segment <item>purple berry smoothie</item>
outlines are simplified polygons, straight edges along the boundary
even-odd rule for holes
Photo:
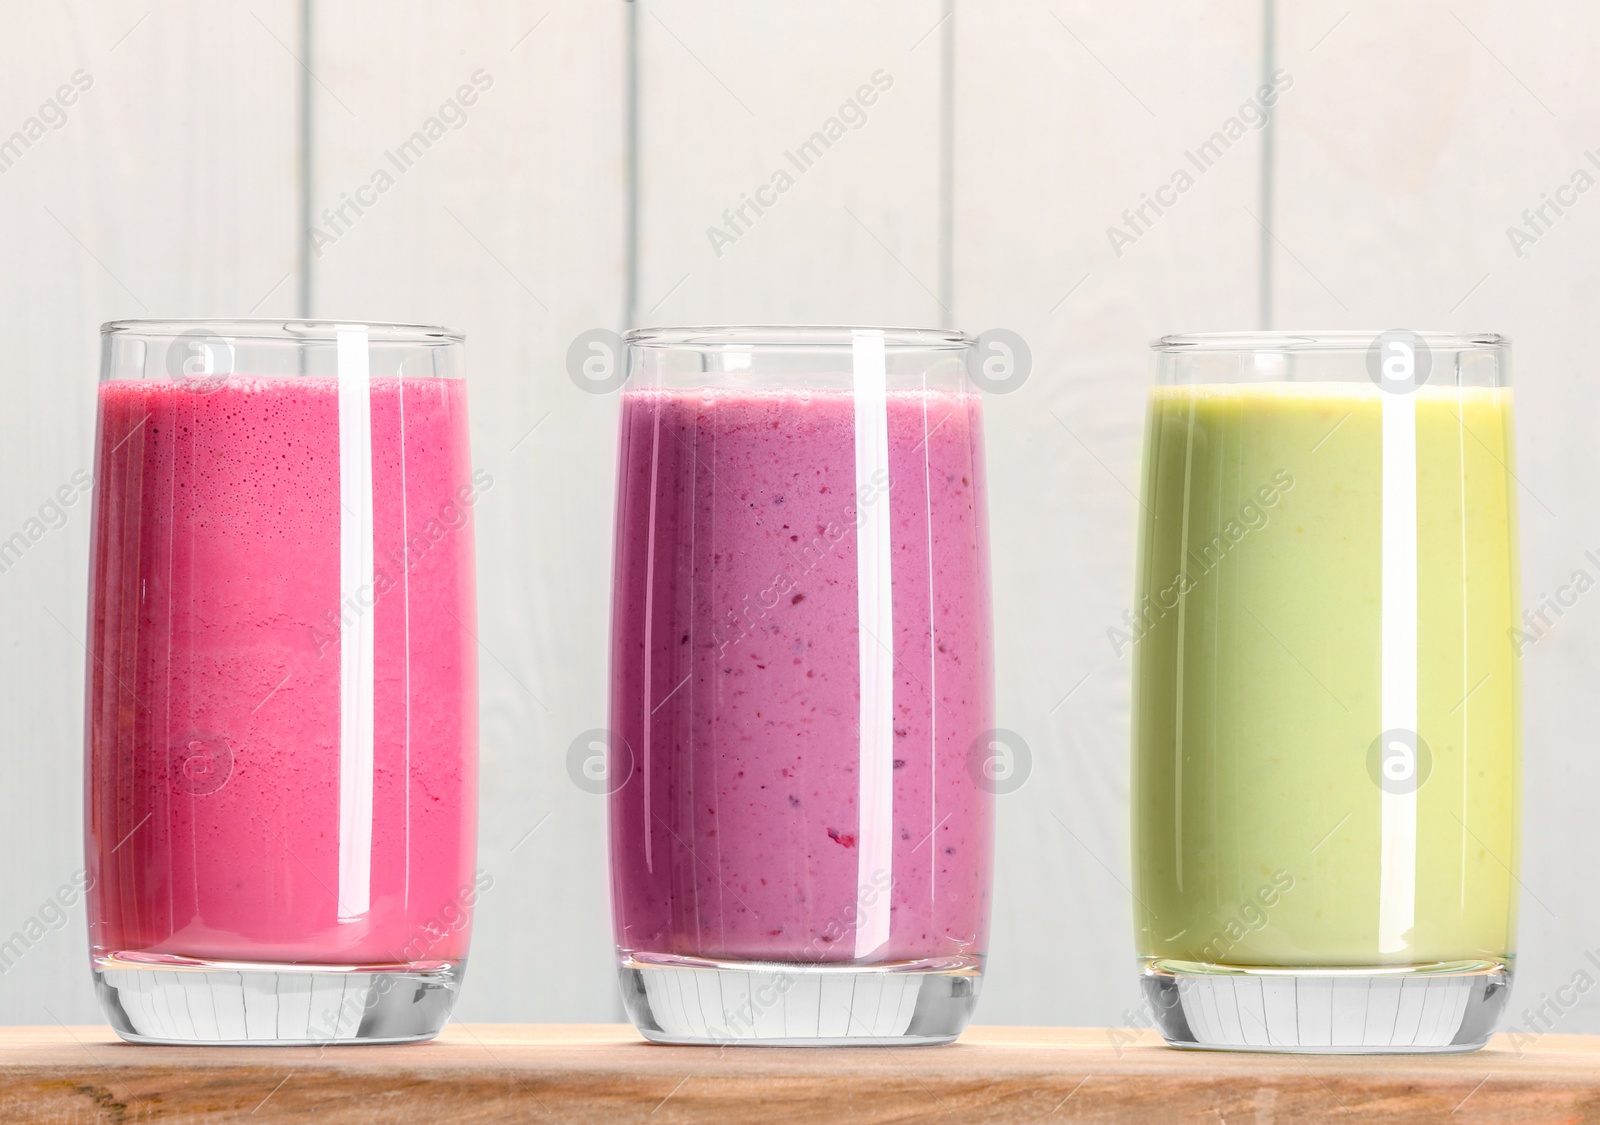
[[[968,768],[969,748],[993,723],[992,641],[979,401],[976,393],[891,389],[887,402],[888,473],[856,481],[855,400],[847,390],[648,390],[626,391],[622,404],[612,657],[612,777],[627,777],[610,799],[615,940],[626,955],[796,962],[897,962],[972,958],[987,949],[994,801]],[[876,638],[892,651],[892,788],[887,817],[861,814],[861,639],[858,622],[857,525],[881,517],[887,504],[893,636]],[[888,868],[867,870],[861,856],[867,838],[881,841]],[[858,941],[871,916],[880,935]]]

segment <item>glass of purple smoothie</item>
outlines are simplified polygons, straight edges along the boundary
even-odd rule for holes
[[[993,787],[972,764],[993,726],[992,640],[980,400],[968,370],[975,341],[956,331],[748,326],[633,331],[621,412],[615,556],[608,778],[614,923],[625,1006],[644,1037],[668,1043],[933,1044],[954,1040],[969,1020],[981,986],[991,898]]]

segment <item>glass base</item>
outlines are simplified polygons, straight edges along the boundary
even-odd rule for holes
[[[1509,964],[1495,960],[1364,968],[1249,968],[1153,959],[1145,961],[1142,986],[1159,1030],[1170,1046],[1182,1048],[1302,1053],[1399,1054],[1468,1052],[1482,1048],[1494,1031],[1507,1004],[1513,975]]]
[[[436,1036],[450,1017],[461,983],[466,962],[429,962],[422,966],[355,966],[213,962],[144,955],[95,957],[93,971],[97,993],[113,1030],[126,1041],[151,1044],[298,1045],[401,1043],[427,1040]]]
[[[623,960],[619,970],[625,1008],[640,1033],[653,1043],[792,1046],[943,1044],[954,1041],[970,1021],[982,984],[982,958],[966,957],[876,965],[718,961],[636,954]]]

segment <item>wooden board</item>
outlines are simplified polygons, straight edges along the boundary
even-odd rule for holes
[[[928,1048],[777,1049],[664,1047],[646,1044],[629,1028],[617,1026],[455,1025],[434,1043],[408,1047],[264,1048],[168,1048],[122,1045],[105,1028],[16,1028],[0,1032],[0,1118],[51,1125],[81,1122],[248,1121],[253,1123],[427,1121],[433,1125],[509,1121],[618,1122],[1012,1122],[1299,1121],[1424,1122],[1591,1121],[1600,1118],[1600,1037],[1549,1036],[1520,1050],[1502,1036],[1487,1050],[1468,1055],[1407,1057],[1293,1056],[1182,1052],[1159,1046],[1152,1034],[1103,1029],[977,1028],[955,1046]]]

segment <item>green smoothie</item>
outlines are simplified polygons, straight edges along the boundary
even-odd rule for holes
[[[1510,390],[1424,386],[1400,402],[1371,383],[1317,382],[1157,387],[1152,393],[1147,426],[1137,607],[1121,638],[1134,651],[1133,828],[1138,948],[1143,958],[1237,966],[1313,968],[1509,961],[1514,945],[1520,806],[1520,680],[1512,630],[1519,620]],[[1402,725],[1419,739],[1412,749],[1384,736]]]

